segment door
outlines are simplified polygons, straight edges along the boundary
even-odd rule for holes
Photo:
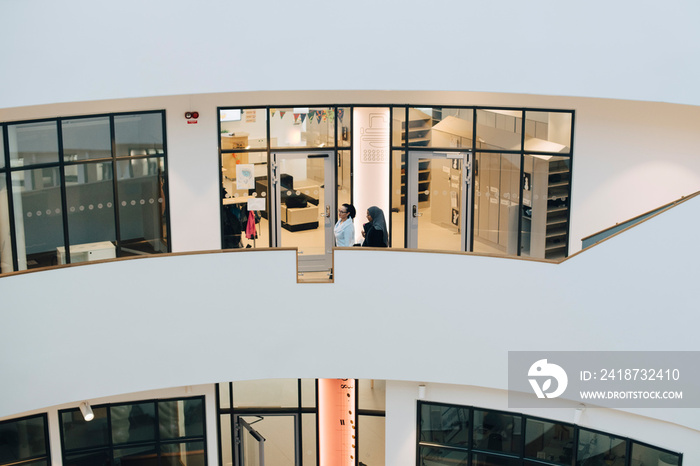
[[[406,233],[408,248],[456,251],[469,250],[471,246],[472,160],[470,152],[426,152],[410,151],[408,160]]]
[[[274,244],[279,247],[298,247],[298,272],[326,271],[331,269],[333,240],[333,230],[335,215],[335,165],[333,152],[280,152],[272,154],[273,199],[275,203],[274,234]]]
[[[299,455],[300,451],[298,447],[299,439],[297,415],[243,414],[234,417],[235,438],[235,466],[264,466],[265,464],[277,466],[295,466],[300,464]]]

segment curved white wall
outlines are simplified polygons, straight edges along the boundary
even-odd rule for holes
[[[596,0],[583,3],[551,0],[487,2],[433,1],[378,2],[369,0],[294,3],[282,0],[250,1],[125,0],[98,4],[89,0],[4,0],[0,9],[5,24],[0,32],[4,72],[0,74],[0,108],[64,102],[163,95],[237,91],[340,89],[445,90],[582,96],[700,104],[700,65],[697,61],[700,32],[696,26],[700,5],[690,0],[633,2]]]
[[[249,251],[142,258],[0,277],[0,294],[3,298],[3,324],[0,328],[0,371],[5,382],[0,403],[0,417],[47,406],[145,390],[243,379],[340,377],[411,380],[503,390],[507,388],[507,350],[694,350],[697,337],[694,270],[700,251],[689,243],[687,233],[700,227],[700,199],[695,198],[559,265],[475,256],[353,249],[336,251],[334,284],[296,284],[294,250]],[[699,431],[698,409],[631,409],[626,411]],[[700,452],[685,444],[677,448],[688,453],[688,465],[700,460]],[[654,439],[618,432],[657,444]],[[592,423],[604,430],[605,421]],[[659,237],[664,244],[653,247]]]

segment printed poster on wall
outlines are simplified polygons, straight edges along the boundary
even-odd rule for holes
[[[236,167],[236,189],[240,190],[251,189],[255,189],[254,180],[254,164],[237,164]]]

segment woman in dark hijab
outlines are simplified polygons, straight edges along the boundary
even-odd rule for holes
[[[387,228],[383,211],[378,206],[372,206],[367,211],[367,215],[368,223],[365,224],[363,234],[365,238],[362,246],[371,247],[388,247],[388,235]]]

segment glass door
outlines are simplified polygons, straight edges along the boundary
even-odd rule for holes
[[[407,210],[406,221],[407,243],[409,248],[457,251],[468,250],[471,240],[471,214],[472,196],[471,192],[472,168],[471,152],[425,152],[409,151],[407,183]]]
[[[297,445],[299,438],[297,431],[297,415],[246,415],[235,415],[235,466],[263,466],[267,464],[277,466],[295,466],[300,464]]]
[[[335,175],[334,152],[327,152],[283,152],[273,153],[272,162],[273,190],[272,194],[276,206],[274,224],[275,244],[279,247],[298,247],[298,272],[326,271],[331,269],[335,202]]]

